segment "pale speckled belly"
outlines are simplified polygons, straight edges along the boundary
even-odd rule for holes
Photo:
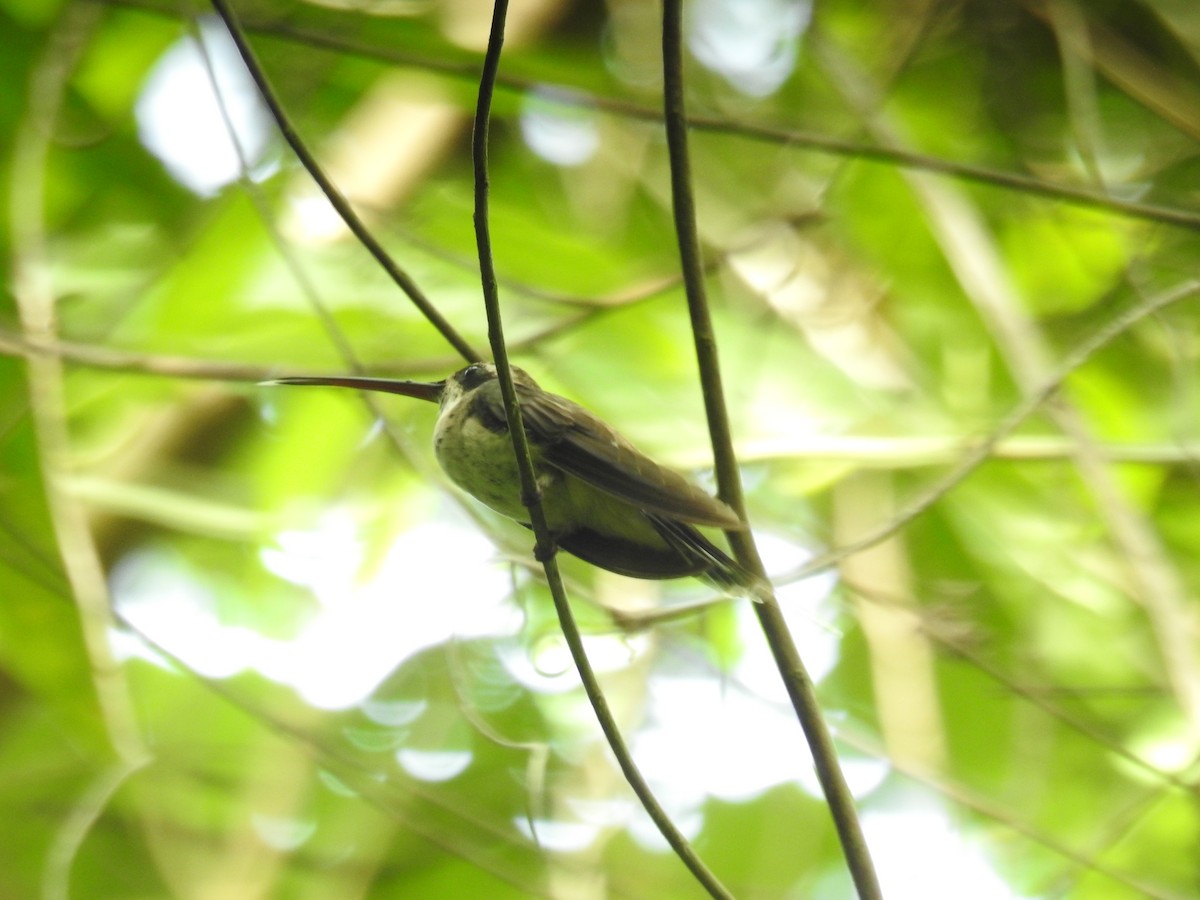
[[[527,521],[527,511],[520,501],[519,476],[508,434],[491,432],[473,420],[468,420],[461,423],[440,421],[435,433],[435,454],[442,468],[455,484],[497,512],[520,521]]]

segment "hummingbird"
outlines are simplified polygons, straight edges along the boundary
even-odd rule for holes
[[[731,508],[674,471],[653,461],[614,429],[580,405],[545,390],[521,368],[511,368],[547,524],[557,546],[592,565],[627,576],[652,580],[695,576],[725,590],[751,589],[759,580],[701,532],[696,526],[742,531],[746,526]],[[275,379],[272,384],[331,386],[404,395],[440,404],[433,437],[436,459],[453,483],[495,511],[530,528],[530,516],[521,499],[520,479],[495,366],[477,361],[439,381],[430,383],[359,376],[304,376]]]

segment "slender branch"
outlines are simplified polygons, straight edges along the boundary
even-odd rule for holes
[[[681,285],[683,279],[675,273],[657,277],[634,286],[620,287],[607,293],[581,295],[564,293],[497,274],[497,283],[506,290],[536,302],[589,310],[615,309],[625,307],[665,293]],[[467,257],[441,245],[415,231],[398,227],[396,231],[408,242],[434,258],[461,268],[468,268],[475,274],[478,264],[476,256]],[[719,263],[715,261],[709,264],[707,271],[714,274],[719,268]]]
[[[192,379],[205,379],[232,382],[259,382],[275,375],[274,369],[262,365],[208,360],[192,357],[152,354],[116,349],[94,344],[60,340],[42,335],[20,334],[0,328],[0,355],[34,357],[56,357],[70,363],[104,370],[128,372],[145,375]]]
[[[1131,599],[1143,607],[1149,618],[1166,674],[1179,705],[1193,728],[1200,729],[1200,657],[1187,630],[1177,624],[1188,619],[1191,599],[1183,577],[1147,518],[1129,500],[1112,471],[1098,456],[1088,425],[1076,406],[1066,401],[1049,406],[1047,413],[1076,447],[1074,463],[1127,571]],[[949,186],[910,172],[905,178],[927,214],[927,222],[952,272],[995,339],[997,349],[1022,392],[1035,391],[1053,370],[1052,351],[1041,329],[1026,309],[985,226],[984,217]],[[816,54],[853,109],[859,112],[868,131],[882,144],[900,145],[903,140],[889,124],[872,113],[878,103],[870,78],[832,44],[816,42]]]
[[[961,458],[958,464],[932,487],[893,518],[861,538],[812,560],[778,581],[797,581],[837,565],[841,560],[881,542],[917,518],[968,477],[981,465],[993,456],[997,445],[1044,405],[1061,387],[1070,374],[1085,363],[1099,350],[1148,316],[1200,293],[1200,282],[1188,282],[1121,313],[1079,345],[1065,359],[1060,366],[1040,387],[1030,392],[984,440]]]
[[[681,0],[663,0],[663,31],[664,113],[670,162],[673,206],[676,229],[721,498],[745,521],[746,513],[721,382],[718,355],[707,301],[691,184],[684,99]],[[801,659],[778,604],[772,594],[753,604],[767,641],[807,739],[820,783],[830,808],[850,873],[861,899],[878,900],[882,895],[850,791],[840,768],[832,738],[822,716],[813,683]],[[727,533],[738,561],[765,578],[765,573],[749,528]]]
[[[878,162],[1038,196],[1081,207],[1098,209],[1116,215],[1200,232],[1200,212],[1147,202],[1125,200],[1087,187],[1053,182],[1018,172],[1008,172],[974,164],[777,125],[739,121],[717,116],[693,115],[688,122],[694,130],[729,135],[748,140],[788,146],[827,155]],[[434,72],[456,79],[474,80],[479,67],[476,61],[436,58],[393,46],[380,47],[293,19],[255,18],[253,12],[246,18],[246,30],[304,45]],[[631,100],[598,95],[586,89],[549,82],[543,78],[506,75],[498,78],[497,86],[520,94],[536,90],[542,102],[587,107],[625,118],[655,122],[661,121],[661,111]],[[104,0],[112,5],[136,8],[152,14],[171,15],[172,11],[151,0]]]
[[[270,204],[259,187],[250,176],[248,158],[229,111],[201,28],[195,16],[190,15],[188,23],[224,126],[238,160],[240,184],[255,210],[269,238],[322,329],[347,368],[358,374],[365,374],[365,369],[348,337],[313,283],[299,257],[278,226]],[[395,426],[377,394],[359,391],[359,398],[383,429],[396,452],[419,472],[424,466],[420,457],[413,453],[412,442],[406,431]],[[179,0],[185,7],[189,0]]]
[[[1076,849],[1066,843],[1051,836],[1028,819],[1024,819],[973,789],[952,781],[947,777],[910,764],[902,760],[888,759],[890,768],[916,783],[927,787],[956,805],[998,823],[1068,861],[1083,871],[1104,876],[1131,889],[1133,896],[1156,900],[1194,900],[1194,893],[1186,897],[1157,885],[1149,884],[1103,861],[1096,856]],[[845,738],[847,743],[864,753],[879,758],[887,758],[886,750],[873,738],[857,735],[848,729]],[[1037,896],[1046,896],[1042,891]]]
[[[139,770],[151,763],[151,756],[147,754],[138,759],[117,761],[95,775],[87,788],[72,806],[68,816],[56,833],[53,841],[47,851],[42,881],[41,900],[70,900],[72,894],[70,888],[72,866],[85,842],[97,827],[103,813],[112,803],[118,791],[126,785]]]
[[[1011,432],[1037,410],[1029,409],[1016,424],[1006,419],[996,428],[1004,433],[983,435],[934,434],[915,436],[877,435],[816,435],[797,441],[749,441],[741,444],[741,461],[769,462],[776,460],[834,460],[866,468],[911,469],[961,462],[963,453],[987,448],[987,459],[1050,461],[1070,458],[1074,446],[1061,436],[1013,436]],[[35,339],[0,328],[0,356],[56,356],[74,365],[146,376],[256,384],[281,376],[281,366],[225,361],[124,350],[81,342]],[[1153,465],[1194,464],[1200,456],[1200,444],[1183,439],[1172,442],[1099,442],[1096,448],[1108,462]],[[452,356],[371,364],[372,373],[382,376],[410,376],[446,370],[456,363]],[[509,349],[534,347],[547,338],[555,336],[605,310],[592,310],[508,344]],[[685,468],[700,467],[706,463],[690,453],[676,457],[677,464]],[[1191,289],[1183,295],[1166,298],[1170,304],[1191,295]],[[342,374],[341,368],[328,374]]]
[[[482,358],[437,309],[412,278],[386,251],[358,216],[349,202],[328,177],[300,137],[256,58],[232,9],[226,0],[212,0],[213,7],[224,22],[251,76],[285,140],[349,229],[426,318],[465,360],[474,361]]]
[[[1089,854],[1053,837],[1029,820],[1020,818],[1018,814],[927,767],[890,756],[876,735],[850,725],[839,735],[840,739],[866,757],[886,761],[899,774],[916,784],[923,785],[959,807],[972,811],[1024,837],[1085,871],[1101,874],[1135,890],[1135,895],[1164,900],[1185,900],[1179,894],[1139,882],[1128,874],[1106,864],[1095,854]],[[1170,776],[1172,786],[1195,795],[1195,779],[1187,774],[1200,760],[1195,760],[1178,776],[1171,776],[1143,763],[1137,765],[1153,779],[1165,783]],[[758,692],[736,676],[729,679],[729,687],[748,696],[759,696]],[[923,632],[943,644],[934,629],[923,628]],[[868,602],[889,603],[887,599],[869,596]],[[983,674],[990,678],[995,676],[986,668],[982,668]],[[1065,727],[1073,727],[1068,719],[1061,719]],[[1058,718],[1052,710],[1045,709],[1046,714]],[[1085,739],[1092,739],[1088,733],[1080,732]],[[965,664],[972,665],[972,659],[966,658]],[[1160,792],[1158,796],[1169,797],[1168,793]],[[948,644],[947,649],[954,653],[954,647]],[[999,680],[1000,685],[1007,686],[1007,681]]]
[[[559,573],[553,538],[547,524],[505,345],[488,218],[489,206],[488,145],[490,113],[503,42],[507,0],[496,0],[479,89],[472,139],[472,152],[475,182],[475,206],[474,219],[483,292],[489,328],[489,338],[499,377],[506,415],[520,474],[522,500],[528,509],[536,540],[535,556],[542,562],[563,633],[602,731],[628,783],[673,850],[712,897],[733,897],[712,872],[708,869],[656,799],[631,756],[588,658]]]
[[[109,637],[112,620],[111,599],[102,565],[84,509],[64,487],[70,466],[71,444],[64,370],[58,358],[28,357],[26,361],[29,405],[57,552],[74,601],[103,729],[118,763],[129,771],[146,759],[147,753],[124,671],[115,659]],[[8,208],[11,232],[12,291],[23,331],[36,340],[55,340],[59,326],[45,228],[45,211],[50,147],[70,78],[94,28],[99,24],[101,8],[88,3],[67,6],[35,68],[27,93],[28,109],[12,140],[11,187]]]
[[[228,108],[227,102],[201,27],[194,11],[186,6],[187,0],[181,0],[191,34],[199,55],[224,128],[234,150],[238,163],[238,179],[242,189],[248,197],[271,241],[315,316],[347,367],[361,375],[363,368],[351,344],[329,308],[323,301],[311,279],[276,222],[271,207],[262,191],[250,176],[250,165],[247,153]],[[379,410],[373,405],[373,411],[378,415]]]
[[[84,509],[65,486],[70,448],[70,437],[62,360],[54,357],[29,357],[26,362],[30,409],[58,554],[79,620],[82,641],[91,671],[98,709],[115,759],[97,773],[55,830],[44,860],[41,883],[43,898],[67,900],[72,867],[82,847],[119,789],[151,759],[143,741],[125,673],[114,658],[109,636],[114,616],[102,566]],[[49,275],[44,218],[47,156],[68,80],[101,16],[91,3],[67,7],[34,72],[28,95],[29,109],[15,136],[12,159],[11,215],[13,291],[23,329],[35,339],[55,341],[58,324],[53,287]]]
[[[446,794],[429,791],[410,778],[399,784],[389,778],[380,779],[378,760],[364,760],[347,749],[347,745],[314,733],[307,726],[280,716],[277,710],[250,698],[221,678],[208,677],[191,667],[134,617],[117,609],[113,612],[120,625],[152,651],[203,689],[306,755],[353,790],[364,803],[450,855],[456,856],[514,887],[523,896],[550,898],[550,894],[528,876],[531,866],[518,858],[528,847],[512,835],[512,831],[474,813],[468,805],[450,802]],[[429,815],[427,808],[450,818],[452,824],[449,828],[442,824],[440,815]],[[415,807],[414,799],[427,807]]]
[[[74,364],[100,369],[135,374],[185,379],[257,383],[279,377],[287,367],[281,364],[264,365],[124,350],[93,344],[22,335],[0,328],[0,356],[57,357]],[[446,356],[399,360],[370,364],[371,373],[381,376],[408,376],[451,369],[457,364],[458,357]],[[601,308],[576,313],[512,343],[513,348],[533,347],[547,339],[555,337],[607,310]],[[344,374],[344,368],[339,368],[335,374]]]

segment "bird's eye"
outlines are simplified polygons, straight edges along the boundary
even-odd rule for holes
[[[493,377],[494,371],[490,365],[482,363],[475,363],[465,368],[460,372],[458,380],[465,390],[471,390],[489,380]]]

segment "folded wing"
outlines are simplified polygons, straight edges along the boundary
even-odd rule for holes
[[[517,388],[525,429],[532,442],[539,447],[546,462],[644,511],[684,522],[733,530],[745,527],[730,507],[714,498],[679,474],[654,462],[624,438],[586,410],[566,399],[547,392],[525,389],[518,383]],[[499,383],[493,382],[477,390],[474,413],[500,427],[505,419]]]

